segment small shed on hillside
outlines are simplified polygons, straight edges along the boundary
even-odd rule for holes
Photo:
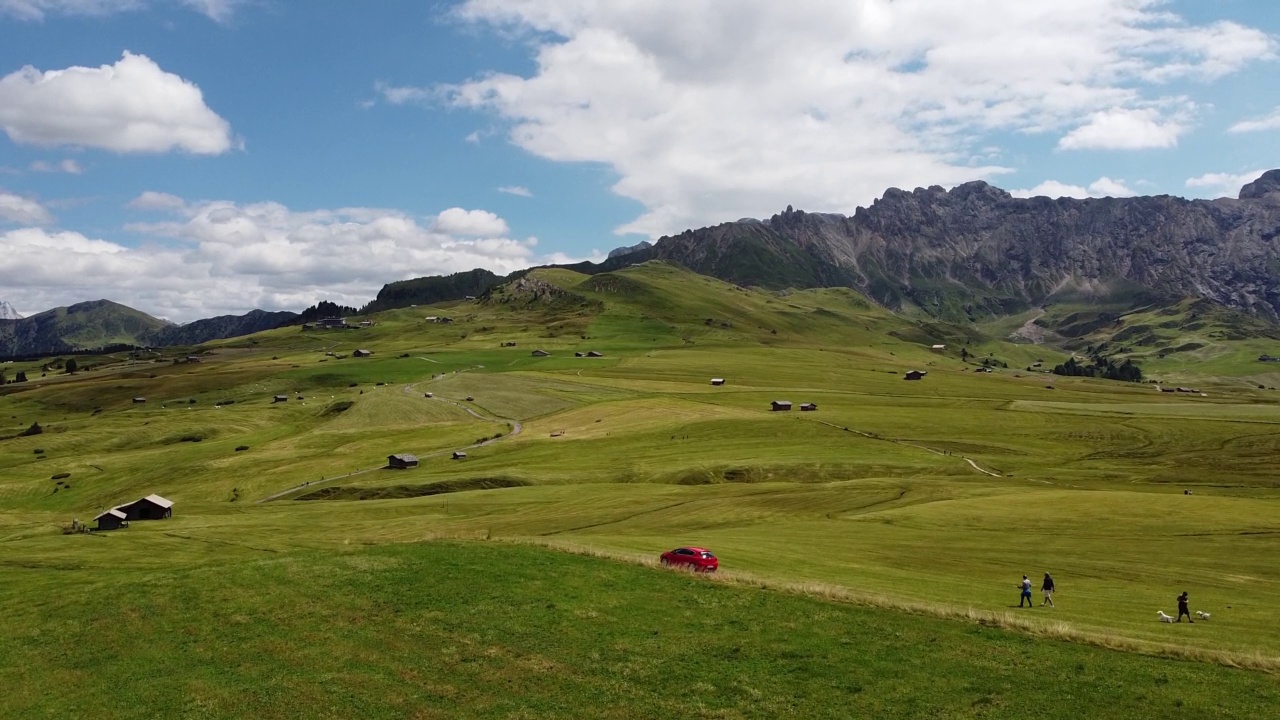
[[[142,404],[146,402],[146,397],[134,397],[131,401],[135,404]]]
[[[994,371],[989,367],[984,367],[979,367],[974,370],[975,373],[991,373]]]
[[[604,357],[602,353],[593,350],[586,353],[586,357],[593,358],[599,358]]]
[[[904,374],[903,380],[921,380],[927,375],[927,371],[911,370]]]
[[[203,360],[198,356],[192,355],[186,357],[186,363],[199,363]]]
[[[102,513],[94,518],[97,522],[96,530],[100,531],[118,529],[124,527],[128,527],[127,514],[116,508],[114,508]]]
[[[932,350],[939,351],[945,350],[947,346],[944,344],[933,344],[931,347]]]
[[[133,502],[114,508],[124,513],[127,520],[154,520],[171,518],[173,502],[158,495],[152,494]]]
[[[403,453],[401,454],[393,454],[388,456],[388,467],[394,469],[407,469],[416,467],[420,464],[418,457],[412,454]]]
[[[467,453],[463,451],[455,451],[452,455],[452,460],[465,460],[467,457]]]
[[[722,378],[711,378],[711,385],[716,386],[722,386],[725,384],[725,380]]]
[[[792,403],[789,401],[776,400],[771,402],[771,411],[790,411],[792,408]]]
[[[804,403],[800,405],[800,411],[816,411],[818,406],[814,403]]]
[[[372,355],[372,351],[365,349],[356,349],[352,354],[353,357],[363,358],[364,357],[368,357]]]
[[[287,402],[288,397],[284,395],[275,395],[273,398],[273,403],[278,403]]]
[[[536,349],[532,351],[531,355],[535,357],[544,357],[549,356],[552,354],[542,349]]]
[[[581,352],[575,352],[574,355],[576,358],[580,358],[585,357],[585,353]]]

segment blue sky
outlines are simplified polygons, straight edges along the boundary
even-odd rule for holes
[[[1022,194],[1233,196],[1241,183],[1280,163],[1279,12],[1269,0],[1162,2],[1155,0],[990,0],[960,4],[942,0],[741,0],[471,0],[451,3],[258,0],[0,0],[0,295],[25,313],[103,296],[179,321],[255,307],[297,310],[323,297],[361,305],[386,281],[482,266],[501,272],[541,262],[594,257],[618,245],[746,216],[767,216],[786,206],[850,213],[892,186],[949,185],[978,178]]]

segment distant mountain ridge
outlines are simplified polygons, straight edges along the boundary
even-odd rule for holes
[[[121,345],[151,346],[192,345],[212,340],[249,334],[285,324],[297,317],[296,313],[255,311],[242,316],[223,316],[177,325],[109,300],[96,300],[53,309],[21,319],[0,320],[0,357],[25,357],[56,354]]]
[[[1017,198],[984,182],[970,182],[948,190],[937,186],[910,191],[889,188],[881,199],[849,216],[788,210],[764,221],[746,220],[690,231],[660,239],[653,249],[626,258],[674,260],[696,271],[741,284],[773,288],[850,286],[892,309],[915,307],[937,317],[960,321],[1013,313],[1062,298],[1106,298],[1121,295],[1203,298],[1274,321],[1280,316],[1280,170],[1271,170],[1242,189],[1237,199],[1190,200],[1168,196],[1085,199]]]
[[[605,262],[554,266],[594,275],[654,259],[678,263],[696,272],[741,285],[777,288],[853,287],[891,310],[917,310],[948,321],[974,321],[1023,312],[1046,303],[1068,301],[1120,301],[1131,306],[1201,298],[1277,323],[1280,315],[1280,170],[1271,170],[1241,189],[1238,199],[1190,200],[1169,196],[1083,199],[1037,197],[1021,199],[979,180],[947,190],[939,186],[905,191],[892,187],[868,208],[858,208],[852,216],[788,209],[765,220],[745,219],[663,237],[650,247],[640,245],[614,250]],[[367,310],[463,299],[526,275],[529,268],[501,278],[480,270],[439,278],[420,278],[387,285]],[[455,281],[461,277],[484,279],[462,286]]]

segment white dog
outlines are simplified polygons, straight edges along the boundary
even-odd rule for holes
[[[1196,611],[1197,616],[1202,620],[1209,621],[1211,617],[1211,613],[1200,611]]]
[[[1166,614],[1162,611],[1157,611],[1158,619],[1163,623],[1174,623],[1174,618]]]

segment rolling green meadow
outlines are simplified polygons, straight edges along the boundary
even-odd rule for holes
[[[1280,475],[1280,365],[1250,361],[1262,352],[1280,353],[1280,341],[1212,333],[1211,319],[1141,318],[1181,351],[1139,358],[1152,383],[1124,383],[1041,373],[1070,356],[1069,348],[1007,341],[1025,317],[977,329],[896,316],[847,289],[757,292],[654,262],[592,277],[552,269],[473,301],[378,312],[371,328],[302,332],[296,326],[148,357],[93,357],[89,372],[39,374],[39,363],[22,363],[32,381],[0,388],[0,717],[200,717],[956,717],[1267,717],[1280,703]],[[64,533],[64,527],[153,492],[175,501],[174,518],[103,533]],[[722,570],[711,578],[658,568],[658,553],[680,545],[705,545],[719,556]],[[1017,583],[1054,575],[1056,608],[1018,609]],[[1208,622],[1160,624],[1184,589]],[[416,453],[422,465],[409,471],[384,468],[390,453]],[[771,413],[772,400],[790,400],[797,410]],[[1173,384],[1194,386],[1196,393],[1160,392]]]

